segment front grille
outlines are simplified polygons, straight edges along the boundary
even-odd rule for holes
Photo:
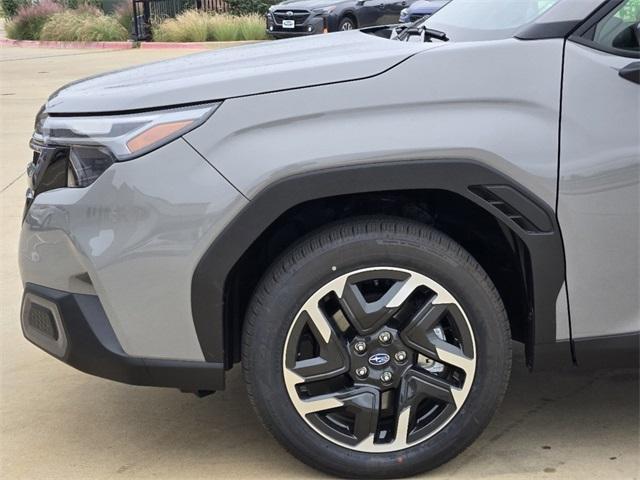
[[[277,24],[282,24],[282,20],[294,20],[297,25],[306,21],[310,15],[310,12],[306,10],[277,10],[271,13]]]
[[[58,340],[59,335],[52,312],[48,309],[37,304],[32,304],[28,314],[28,324],[46,336],[56,341]]]

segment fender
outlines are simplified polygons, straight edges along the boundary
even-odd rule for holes
[[[528,282],[533,297],[529,336],[531,345],[527,345],[528,358],[532,359],[534,345],[556,343],[556,301],[565,279],[565,261],[560,229],[553,209],[525,188],[496,170],[477,162],[463,159],[420,160],[373,163],[327,169],[291,176],[275,182],[257,194],[213,242],[201,259],[193,274],[191,296],[193,320],[205,359],[210,362],[225,362],[225,337],[229,332],[224,331],[224,296],[225,282],[230,271],[246,250],[275,220],[292,207],[307,201],[348,194],[380,192],[394,190],[436,189],[449,191],[467,198],[487,211],[522,240],[529,252],[531,267]]]

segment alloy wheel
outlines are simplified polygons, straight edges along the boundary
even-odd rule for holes
[[[312,429],[333,443],[354,450],[368,452],[390,452],[410,447],[430,438],[447,425],[460,410],[471,389],[476,369],[476,349],[473,331],[464,311],[453,295],[437,282],[417,272],[393,267],[375,267],[349,272],[327,283],[309,297],[297,314],[287,334],[283,356],[283,374],[287,392],[296,411]]]

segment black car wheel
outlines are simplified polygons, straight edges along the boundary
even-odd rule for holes
[[[245,321],[243,344],[243,368],[252,402],[264,424],[283,445],[302,461],[329,473],[347,477],[380,478],[407,476],[436,467],[461,452],[482,432],[501,401],[508,382],[511,362],[509,323],[497,291],[478,263],[452,239],[429,227],[401,219],[385,218],[365,218],[328,227],[293,247],[272,265],[256,290]]]
[[[353,19],[348,17],[345,17],[340,20],[338,27],[338,31],[345,31],[352,30],[357,28],[355,23]]]

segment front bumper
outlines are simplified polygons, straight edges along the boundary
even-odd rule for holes
[[[266,32],[271,35],[278,38],[304,36],[319,34],[325,32],[327,28],[327,20],[326,16],[319,15],[309,12],[307,17],[291,17],[295,25],[293,28],[285,28],[283,18],[278,17],[276,13],[267,13],[266,18]]]
[[[220,390],[224,388],[224,365],[220,363],[180,361],[135,357],[126,354],[117,339],[97,295],[75,294],[27,283],[22,301],[21,322],[24,335],[32,343],[66,363],[86,373],[132,385],[174,387],[187,391],[210,390]]]
[[[28,338],[47,351],[82,370],[129,383],[171,386],[190,389],[194,383],[183,369],[207,372],[199,389],[212,389],[221,385],[216,372],[224,362],[224,344],[222,331],[204,341],[193,318],[191,288],[194,271],[205,251],[233,217],[248,201],[231,185],[182,138],[134,160],[112,164],[91,186],[83,188],[58,187],[38,194],[28,203],[22,227],[19,249],[19,265],[25,290],[46,288],[37,295],[44,307],[50,302],[59,310],[59,331],[69,334],[69,346],[55,346],[32,333]],[[112,331],[106,338],[94,333],[96,339],[85,346],[81,346],[94,328],[99,332]],[[90,360],[92,352],[99,358],[100,368]],[[170,372],[178,372],[183,384]],[[166,379],[159,379],[160,372],[168,375]],[[73,335],[79,335],[80,340],[74,341]]]

